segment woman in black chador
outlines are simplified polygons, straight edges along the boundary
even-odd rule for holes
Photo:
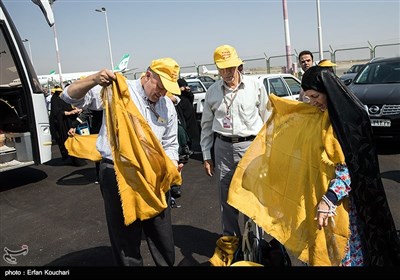
[[[77,108],[74,108],[69,104],[63,101],[60,96],[62,89],[57,87],[53,89],[54,93],[51,99],[50,127],[52,137],[56,142],[58,146],[63,160],[71,158],[73,165],[80,166],[86,164],[86,161],[68,155],[68,152],[64,144],[68,137],[68,131],[72,126],[73,121],[82,110]]]
[[[350,197],[349,210],[351,235],[345,257],[342,261],[342,265],[361,266],[400,266],[400,243],[381,179],[378,160],[374,144],[370,121],[364,106],[354,95],[339,79],[335,74],[325,67],[313,66],[304,73],[302,80],[302,88],[311,105],[318,107],[322,111],[328,111],[330,121],[344,154],[346,165],[341,166],[340,181],[346,182],[346,191],[340,190],[337,185],[330,189],[318,205],[316,218],[320,228],[328,226],[329,217],[333,215],[336,206],[344,195]]]
[[[188,148],[182,147],[183,152],[189,152],[190,156],[190,150],[194,150],[199,142],[200,131],[198,122],[196,120],[196,114],[193,105],[194,98],[194,94],[192,93],[190,88],[187,83],[185,79],[178,79],[178,84],[181,91],[181,95],[179,96],[180,100],[176,107],[178,118],[180,124],[186,132],[189,138]]]

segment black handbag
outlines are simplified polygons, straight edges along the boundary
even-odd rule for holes
[[[264,239],[260,239],[259,244],[259,262],[265,266],[291,266],[291,260],[284,246],[274,238],[268,242]]]

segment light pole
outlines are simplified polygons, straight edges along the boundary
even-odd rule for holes
[[[31,48],[30,41],[27,39],[23,39],[22,42],[26,42],[28,45],[29,54],[32,65],[33,65],[33,61]]]
[[[109,52],[111,64],[111,70],[115,69],[114,68],[112,54],[111,43],[109,31],[108,21],[106,9],[107,8],[103,7],[100,9],[95,9],[96,12],[104,13],[105,17],[106,27],[108,40]]]
[[[316,0],[317,12],[318,29],[318,33],[319,51],[319,57],[321,61],[323,58],[323,52],[322,35],[321,19],[320,14],[320,4],[319,0]]]
[[[290,41],[289,24],[288,13],[287,4],[287,0],[282,0],[283,9],[284,23],[285,34],[286,50],[286,58],[287,62],[286,73],[293,73],[291,57],[291,45]]]
[[[58,42],[56,28],[55,20],[54,19],[54,23],[52,26],[54,36],[56,52],[58,68],[59,72],[59,85],[62,89],[64,88],[63,84],[62,75],[62,70],[61,65],[60,54],[58,44]],[[49,2],[51,9],[53,9],[52,7],[54,3],[57,0],[49,0]]]

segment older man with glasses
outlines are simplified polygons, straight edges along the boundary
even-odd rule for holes
[[[157,266],[174,266],[175,252],[171,221],[170,196],[169,189],[171,184],[181,180],[179,173],[183,165],[179,165],[177,129],[178,125],[176,111],[172,102],[166,95],[167,91],[176,94],[181,94],[177,81],[180,68],[176,61],[170,58],[160,58],[152,61],[146,72],[138,80],[128,81],[121,75],[105,69],[76,82],[65,88],[62,95],[64,100],[79,107],[97,110],[104,108],[103,121],[96,144],[102,158],[100,166],[100,185],[102,193],[112,250],[117,265],[134,266],[143,266],[143,261],[140,251],[143,230],[153,259]]]

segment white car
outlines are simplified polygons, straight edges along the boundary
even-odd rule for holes
[[[197,120],[201,120],[201,116],[203,111],[203,106],[205,99],[205,97],[207,90],[206,86],[204,85],[202,81],[196,78],[189,78],[185,79],[191,89],[191,90],[194,95],[194,100],[193,105],[195,109],[196,114],[196,118]]]
[[[299,100],[299,95],[301,88],[301,81],[296,77],[290,74],[282,73],[276,74],[269,74],[249,75],[246,76],[251,77],[258,79],[265,87],[268,95],[270,94],[274,94],[280,97],[295,100]]]
[[[294,100],[298,100],[301,87],[301,81],[293,75],[284,73],[277,74],[270,74],[248,75],[245,76],[256,79],[265,86],[268,95],[270,94],[274,94],[281,97]],[[186,80],[191,89],[194,94],[194,107],[196,112],[196,116],[197,120],[201,120],[201,115],[203,111],[203,106],[207,90],[205,86],[199,79],[195,78],[186,79]]]

